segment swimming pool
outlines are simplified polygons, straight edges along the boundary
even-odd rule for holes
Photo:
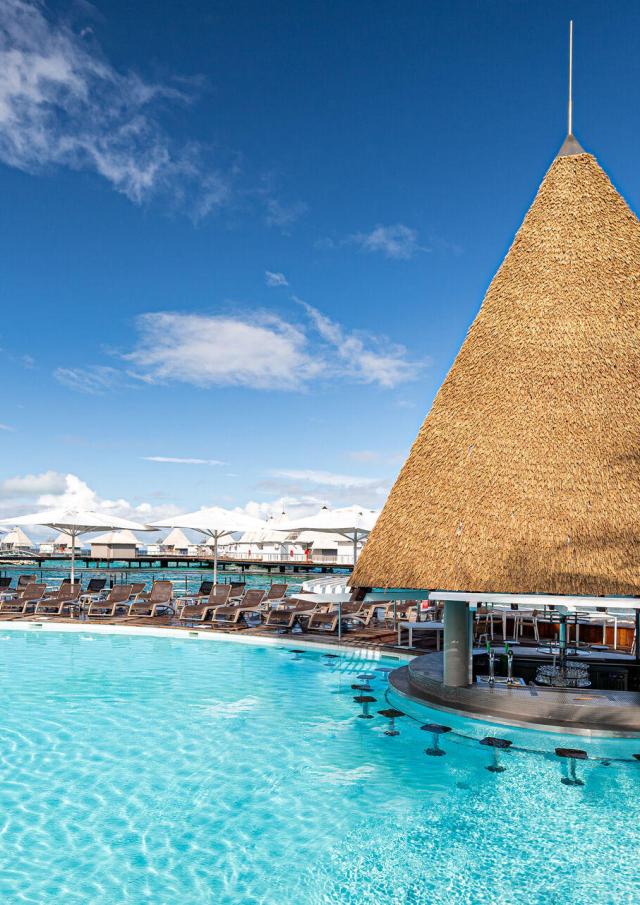
[[[640,762],[632,760],[640,741],[576,739],[503,727],[495,732],[514,741],[502,758],[505,773],[489,773],[490,752],[477,743],[489,727],[386,697],[385,667],[399,664],[350,651],[335,659],[318,650],[291,653],[290,648],[221,641],[0,628],[1,747],[0,800],[0,901],[74,905],[234,903],[280,905],[420,905],[424,903],[605,903],[638,901],[637,836],[640,814]],[[351,685],[371,673],[372,712],[394,705],[411,713],[398,721],[400,736],[384,736],[385,719],[361,720]],[[563,786],[560,761],[550,751],[562,744],[586,749],[594,759],[577,765],[584,787]],[[430,737],[418,727],[426,720],[446,722],[454,728],[442,741],[446,757],[426,757]]]

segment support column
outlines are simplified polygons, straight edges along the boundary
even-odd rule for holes
[[[453,687],[467,687],[470,683],[472,650],[470,636],[469,620],[470,615],[468,603],[461,601],[445,601],[444,608],[444,658],[443,685]]]

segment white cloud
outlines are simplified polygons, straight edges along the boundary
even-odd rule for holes
[[[220,466],[227,464],[223,461],[215,459],[192,458],[157,456],[143,456],[142,459],[146,461],[161,463],[196,465]]]
[[[304,307],[321,337],[332,346],[337,354],[343,374],[359,382],[377,384],[388,389],[416,378],[425,364],[408,360],[405,346],[389,342],[385,337],[372,336],[364,333],[359,334],[346,332],[343,327],[303,301],[298,300]]]
[[[272,476],[285,478],[296,481],[310,482],[310,484],[340,488],[361,488],[370,487],[379,483],[380,479],[332,473],[327,471],[308,469],[303,470],[287,469],[278,469],[271,472]]]
[[[283,273],[277,272],[265,271],[265,281],[267,286],[272,287],[285,287],[289,285],[287,278]]]
[[[66,368],[60,367],[54,370],[53,375],[58,382],[71,389],[91,395],[100,395],[122,384],[124,375],[116,368],[105,366],[91,366],[86,368]]]
[[[10,432],[14,432],[15,428],[9,425],[2,423],[0,423],[0,430],[3,431]]]
[[[182,509],[172,503],[153,504],[146,501],[132,502],[122,498],[111,499],[102,497],[77,475],[71,473],[65,474],[51,470],[39,474],[19,476],[5,480],[0,485],[0,514],[4,519],[49,508],[85,508],[109,513],[143,523],[154,521],[178,513]]]
[[[49,493],[62,493],[66,486],[65,476],[52,470],[37,474],[31,474],[9,478],[0,483],[0,497],[7,498],[30,497],[37,495]]]
[[[256,313],[246,319],[239,317],[158,312],[144,315],[138,319],[139,341],[135,349],[125,357],[133,366],[136,376],[148,382],[178,381],[202,387],[230,385],[246,386],[259,389],[299,389],[310,379],[318,374],[323,366],[306,351],[306,336],[302,330],[273,315]]]
[[[138,340],[132,351],[120,356],[128,364],[126,372],[112,367],[57,368],[54,378],[71,389],[92,394],[100,394],[127,384],[127,377],[150,384],[177,382],[205,388],[216,386],[241,386],[255,389],[303,391],[314,381],[345,380],[391,388],[416,378],[426,363],[411,361],[404,346],[392,343],[384,337],[349,331],[300,299],[293,297],[308,315],[308,324],[293,324],[276,315],[261,311],[245,311],[237,315],[212,315],[171,312],[151,312],[137,318]]]
[[[0,7],[0,161],[28,172],[40,172],[54,166],[94,171],[137,204],[161,193],[169,194],[173,204],[186,205],[198,217],[228,200],[232,176],[202,159],[203,149],[193,143],[176,148],[160,123],[164,105],[189,102],[189,96],[174,87],[147,82],[133,72],[119,73],[102,54],[86,29],[78,35],[68,25],[54,19],[40,2],[30,3],[25,0],[2,0]]]
[[[399,223],[391,226],[377,225],[370,233],[356,233],[349,237],[347,241],[358,246],[368,252],[381,253],[387,258],[399,260],[406,260],[412,258],[417,252],[429,250],[419,244],[417,231]]]
[[[349,457],[356,461],[364,463],[377,462],[381,459],[380,453],[370,450],[361,450],[357,451],[349,451]]]
[[[307,204],[301,201],[286,203],[279,200],[273,197],[267,197],[265,200],[266,211],[265,218],[265,222],[268,226],[280,228],[284,231],[303,216],[307,212],[308,208]]]
[[[337,239],[329,237],[320,238],[314,243],[314,247],[320,250],[329,250],[350,245],[358,246],[361,250],[372,253],[380,253],[389,259],[402,260],[408,260],[420,252],[431,251],[429,247],[420,245],[418,231],[400,223],[391,226],[377,225],[369,233],[361,232],[352,234],[342,239]]]

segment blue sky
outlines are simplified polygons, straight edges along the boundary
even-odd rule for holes
[[[115,500],[122,513],[155,515],[212,503],[266,512],[285,496],[290,508],[322,502],[380,505],[482,300],[488,285],[565,133],[567,22],[575,18],[575,131],[585,147],[594,151],[634,209],[640,208],[636,155],[640,130],[640,7],[633,3],[507,2],[503,0],[383,3],[194,1],[176,3],[0,0],[0,204],[3,399],[0,405],[0,508],[5,515],[73,495],[94,503]]]

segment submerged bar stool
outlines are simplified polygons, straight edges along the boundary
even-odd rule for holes
[[[377,699],[369,695],[360,695],[353,698],[354,702],[362,705],[362,712],[358,716],[358,718],[365,719],[373,719],[373,715],[369,711],[369,704],[375,703]]]
[[[584,781],[578,778],[576,774],[576,760],[587,760],[588,756],[586,752],[580,749],[560,748],[556,748],[555,752],[557,756],[568,761],[568,775],[561,777],[562,784],[572,786],[584,786]]]
[[[480,740],[480,745],[490,747],[493,755],[491,764],[485,768],[492,773],[499,773],[504,772],[506,768],[500,764],[499,751],[508,749],[512,744],[511,740],[490,736]]]
[[[427,724],[420,726],[421,730],[430,732],[432,737],[432,744],[430,748],[426,748],[424,753],[430,756],[443,756],[447,753],[440,747],[439,740],[442,735],[452,731],[450,727],[438,724]]]
[[[389,720],[389,724],[388,728],[384,730],[384,734],[388,736],[395,736],[399,735],[399,731],[395,727],[395,720],[406,715],[402,712],[393,708],[389,708],[387,709],[378,711],[379,714]]]

